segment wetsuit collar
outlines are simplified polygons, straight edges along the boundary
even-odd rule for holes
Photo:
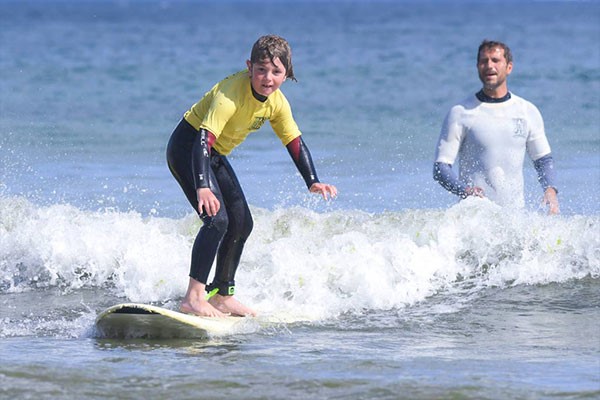
[[[493,98],[485,94],[483,90],[483,89],[476,93],[476,97],[482,102],[489,103],[499,103],[507,101],[511,98],[511,93],[509,92],[504,96],[500,98]]]
[[[253,89],[252,84],[250,84],[252,92],[254,98],[260,102],[264,102],[263,103],[267,100],[268,97],[260,94]]]

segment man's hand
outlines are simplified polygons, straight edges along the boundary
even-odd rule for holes
[[[472,187],[467,187],[465,190],[466,195],[469,196],[474,196],[478,197],[483,198],[485,197],[484,192],[485,191],[481,188],[476,186]]]
[[[559,205],[557,195],[557,191],[553,187],[549,187],[544,191],[543,202],[543,206],[548,205],[548,215],[556,215],[560,213]]]

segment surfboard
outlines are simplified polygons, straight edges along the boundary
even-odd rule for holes
[[[183,313],[152,305],[136,303],[124,303],[112,306],[99,313],[94,324],[99,337],[104,338],[129,339],[133,338],[156,339],[187,338],[204,338],[235,333],[235,328],[247,318],[229,316],[224,318],[202,317]]]

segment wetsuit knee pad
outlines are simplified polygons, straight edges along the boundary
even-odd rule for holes
[[[222,296],[230,296],[234,295],[235,289],[235,281],[231,281],[225,282],[218,281],[214,281],[210,284],[206,286],[206,290],[209,294],[216,289],[219,290],[214,294],[218,294]]]

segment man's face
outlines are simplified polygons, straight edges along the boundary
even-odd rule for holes
[[[477,66],[479,77],[485,89],[489,91],[494,91],[501,87],[505,87],[507,76],[512,72],[512,62],[508,64],[505,57],[504,50],[500,46],[487,49],[485,48],[480,51]]]

